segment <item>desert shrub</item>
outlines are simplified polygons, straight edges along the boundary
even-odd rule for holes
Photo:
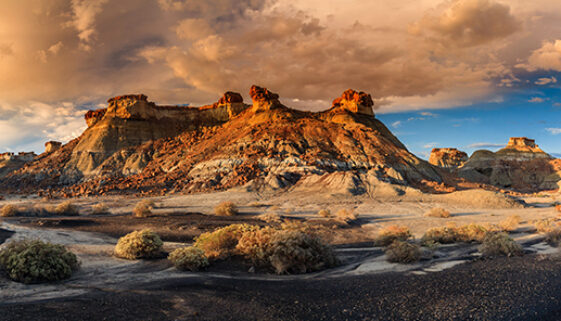
[[[450,212],[442,208],[438,207],[431,209],[424,214],[424,216],[429,217],[447,218],[451,217],[451,216]]]
[[[503,232],[498,233],[489,233],[485,236],[481,245],[479,249],[484,256],[496,256],[500,255],[513,256],[518,256],[523,254],[523,250],[521,246],[508,236],[508,234]]]
[[[238,210],[236,206],[233,202],[228,201],[220,203],[214,209],[215,214],[219,216],[234,216],[238,214]]]
[[[109,208],[103,203],[99,203],[92,206],[92,214],[98,215],[99,214],[105,214],[109,213]]]
[[[258,265],[268,265],[268,258],[270,250],[269,244],[271,243],[271,237],[279,230],[269,227],[264,227],[256,230],[244,232],[240,238],[236,247],[237,254],[239,254],[252,261],[253,264]]]
[[[549,244],[553,246],[559,246],[559,245],[561,242],[561,228],[557,227],[559,228],[555,228],[551,229],[545,233],[545,241]]]
[[[152,214],[152,211],[155,205],[155,203],[151,200],[143,200],[136,204],[136,205],[133,210],[133,213],[135,217],[140,217],[138,218],[146,217]]]
[[[69,278],[74,271],[78,269],[79,265],[77,258],[74,254],[68,251],[64,246],[47,243],[37,240],[24,240],[9,243],[4,249],[0,251],[0,264],[11,280],[24,283],[35,283],[56,281]]]
[[[559,227],[560,227],[559,223],[560,222],[555,219],[551,218],[550,219],[546,219],[538,220],[533,222],[535,227],[538,232],[542,233],[546,233],[550,231]]]
[[[389,262],[400,263],[410,263],[418,261],[420,259],[421,255],[420,247],[418,245],[410,243],[404,241],[400,241],[396,240],[386,248],[385,253]]]
[[[73,216],[77,216],[79,215],[79,211],[77,206],[70,201],[66,201],[57,205],[54,211],[56,214],[61,215]]]
[[[387,246],[397,240],[401,241],[405,241],[413,236],[412,235],[408,227],[403,226],[391,225],[393,226],[388,226],[380,230],[375,240],[375,244],[378,246]]]
[[[246,224],[235,224],[218,229],[212,232],[206,232],[195,238],[194,246],[200,248],[210,260],[224,259],[235,253],[235,248],[244,232],[253,231],[257,230],[258,227]]]
[[[338,262],[331,247],[326,244],[318,237],[297,231],[290,231],[280,230],[272,235],[268,247],[268,259],[271,265],[278,274],[293,273],[303,273],[315,271],[333,266]]]
[[[331,217],[331,213],[330,211],[325,209],[322,209],[318,211],[317,215],[324,218],[329,218]]]
[[[130,233],[120,238],[115,248],[115,256],[122,258],[129,259],[153,258],[161,255],[163,243],[159,236],[155,233],[146,229],[147,230],[135,231]]]
[[[458,241],[469,243],[472,242],[482,242],[486,235],[489,231],[489,229],[481,225],[475,224],[467,224],[469,225],[464,225],[456,229],[458,236]]]
[[[512,231],[516,229],[520,223],[521,219],[520,216],[516,215],[512,215],[507,218],[499,223],[499,228],[504,231]]]
[[[358,215],[351,211],[346,209],[341,209],[335,214],[336,219],[346,223],[352,222],[358,218]]]
[[[267,223],[281,223],[282,221],[282,216],[279,215],[275,213],[264,213],[262,214],[257,216],[258,219]]]
[[[182,270],[197,271],[208,266],[209,262],[203,250],[193,246],[179,248],[173,251],[169,254],[168,258],[174,265],[177,269]]]
[[[431,244],[435,243],[448,244],[457,242],[458,236],[457,229],[453,227],[435,227],[437,228],[432,228],[426,231],[420,241],[424,244]]]
[[[19,214],[19,210],[16,206],[11,204],[7,204],[2,207],[0,211],[0,216],[3,217],[9,217],[16,216]]]

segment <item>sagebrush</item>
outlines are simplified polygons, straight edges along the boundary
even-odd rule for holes
[[[497,233],[491,232],[486,235],[479,249],[481,253],[485,256],[497,256],[501,255],[508,256],[519,256],[523,254],[523,250],[521,246],[512,239],[507,233],[501,232]]]
[[[133,260],[136,259],[144,259],[153,258],[161,256],[162,252],[163,243],[160,237],[155,233],[150,230],[146,229],[144,230],[132,232],[124,236],[119,239],[114,252],[117,257]]]
[[[169,254],[168,259],[173,263],[176,268],[181,270],[198,271],[208,266],[209,266],[209,262],[203,250],[193,246],[188,247],[180,248],[173,251]]]
[[[420,247],[416,244],[414,244],[403,241],[396,240],[386,248],[385,253],[389,262],[400,263],[412,263],[420,260],[421,254]]]
[[[412,235],[408,227],[404,226],[391,225],[383,228],[379,231],[374,243],[378,246],[387,246],[391,244],[396,240],[401,241],[405,241],[412,237]]]
[[[229,201],[228,201],[220,203],[214,209],[215,214],[219,216],[234,216],[238,214],[238,210],[236,205],[233,202]]]

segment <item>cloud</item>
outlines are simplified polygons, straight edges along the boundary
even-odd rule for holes
[[[79,32],[78,36],[81,42],[80,44],[81,48],[87,51],[91,50],[91,45],[96,35],[95,23],[96,17],[102,10],[104,4],[110,0],[72,0],[71,4],[73,15],[70,24]]]
[[[542,98],[538,97],[534,97],[530,99],[529,98],[528,102],[533,103],[543,103],[545,100]]]
[[[539,69],[548,70],[561,71],[561,40],[556,40],[554,41],[547,41],[543,42],[541,47],[532,52],[529,58],[527,64],[520,64],[516,67],[527,69],[529,71],[534,71]]]
[[[436,117],[439,115],[431,112],[420,112],[419,114],[423,116],[430,117]]]
[[[546,132],[547,130],[550,134],[555,135],[561,134],[561,128],[546,128]]]
[[[521,21],[512,15],[509,6],[492,1],[486,0],[459,0],[451,2],[451,5],[443,5],[434,13],[427,14],[424,18],[410,27],[410,33],[417,35],[423,35],[446,47],[454,46],[463,47],[470,47],[484,44],[507,37],[521,29]]]
[[[540,78],[537,80],[535,82],[536,85],[546,85],[548,84],[557,83],[557,81],[556,77],[552,76],[550,78],[548,77]]]
[[[439,144],[436,142],[431,142],[429,143],[425,143],[427,144],[423,145],[423,148],[433,148],[437,146]]]
[[[467,146],[467,148],[479,149],[484,148],[498,148],[506,146],[504,145],[506,144],[497,143],[479,142],[475,143],[473,143]]]
[[[393,128],[397,128],[401,126],[402,125],[402,121],[396,121],[391,124],[391,125]]]

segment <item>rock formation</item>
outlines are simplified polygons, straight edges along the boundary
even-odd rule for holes
[[[414,186],[429,190],[443,181],[435,167],[411,154],[399,140],[373,115],[370,95],[349,90],[344,93],[333,108],[319,113],[304,112],[281,105],[278,95],[265,88],[253,86],[250,91],[253,107],[244,104],[241,95],[228,92],[216,103],[198,108],[192,107],[158,106],[148,101],[145,95],[127,95],[110,99],[105,112],[92,112],[89,117],[98,119],[78,138],[65,145],[55,153],[48,154],[19,170],[0,182],[0,187],[72,195],[116,193],[150,193],[211,191],[240,187],[250,190],[312,190],[322,193],[363,194],[376,195],[379,187],[389,183]]]
[[[468,160],[468,156],[465,152],[457,150],[456,148],[433,148],[430,155],[429,159],[429,163],[439,167],[448,168],[456,168],[461,166]]]
[[[45,153],[51,153],[59,149],[62,145],[62,143],[61,142],[53,141],[47,141],[49,142],[45,143]]]
[[[354,113],[367,115],[374,116],[374,113],[372,109],[374,105],[371,95],[367,94],[363,92],[358,92],[352,89],[348,89],[343,93],[341,97],[336,98],[333,102],[332,109],[346,110],[350,111]]]
[[[38,156],[33,152],[20,152],[16,154],[12,152],[7,152],[5,153],[0,153],[0,178],[1,178],[18,169],[22,167],[27,163],[32,161]]]
[[[556,189],[559,188],[558,183],[561,179],[561,167],[558,161],[540,149],[533,139],[529,139],[525,137],[512,137],[505,147],[496,152],[492,152],[487,150],[479,150],[473,153],[466,163],[458,169],[458,175],[470,181],[491,184],[501,188],[510,188],[521,191],[530,191]]]

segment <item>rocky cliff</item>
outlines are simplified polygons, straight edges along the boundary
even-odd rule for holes
[[[429,159],[429,163],[439,167],[448,168],[456,168],[461,166],[468,160],[468,156],[465,152],[457,150],[456,148],[433,148],[430,155]]]
[[[69,195],[98,194],[113,192],[150,193],[211,191],[240,187],[251,190],[300,190],[330,193],[371,194],[375,196],[377,187],[388,182],[430,189],[440,184],[442,178],[433,166],[410,153],[405,147],[374,115],[370,95],[352,90],[345,91],[328,110],[316,113],[299,111],[282,105],[278,94],[254,85],[250,91],[252,106],[244,104],[241,95],[229,91],[216,103],[200,107],[159,106],[149,102],[145,95],[127,95],[109,99],[107,109],[89,112],[86,118],[89,127],[80,137],[19,170],[0,182],[0,187]]]
[[[555,189],[559,188],[558,183],[561,179],[561,165],[559,160],[552,157],[539,148],[533,139],[529,139],[525,137],[512,137],[505,147],[496,152],[492,152],[487,150],[481,150],[474,152],[465,164],[459,168],[457,173],[459,176],[471,181],[491,184],[503,188],[510,188],[521,191],[531,191]]]

